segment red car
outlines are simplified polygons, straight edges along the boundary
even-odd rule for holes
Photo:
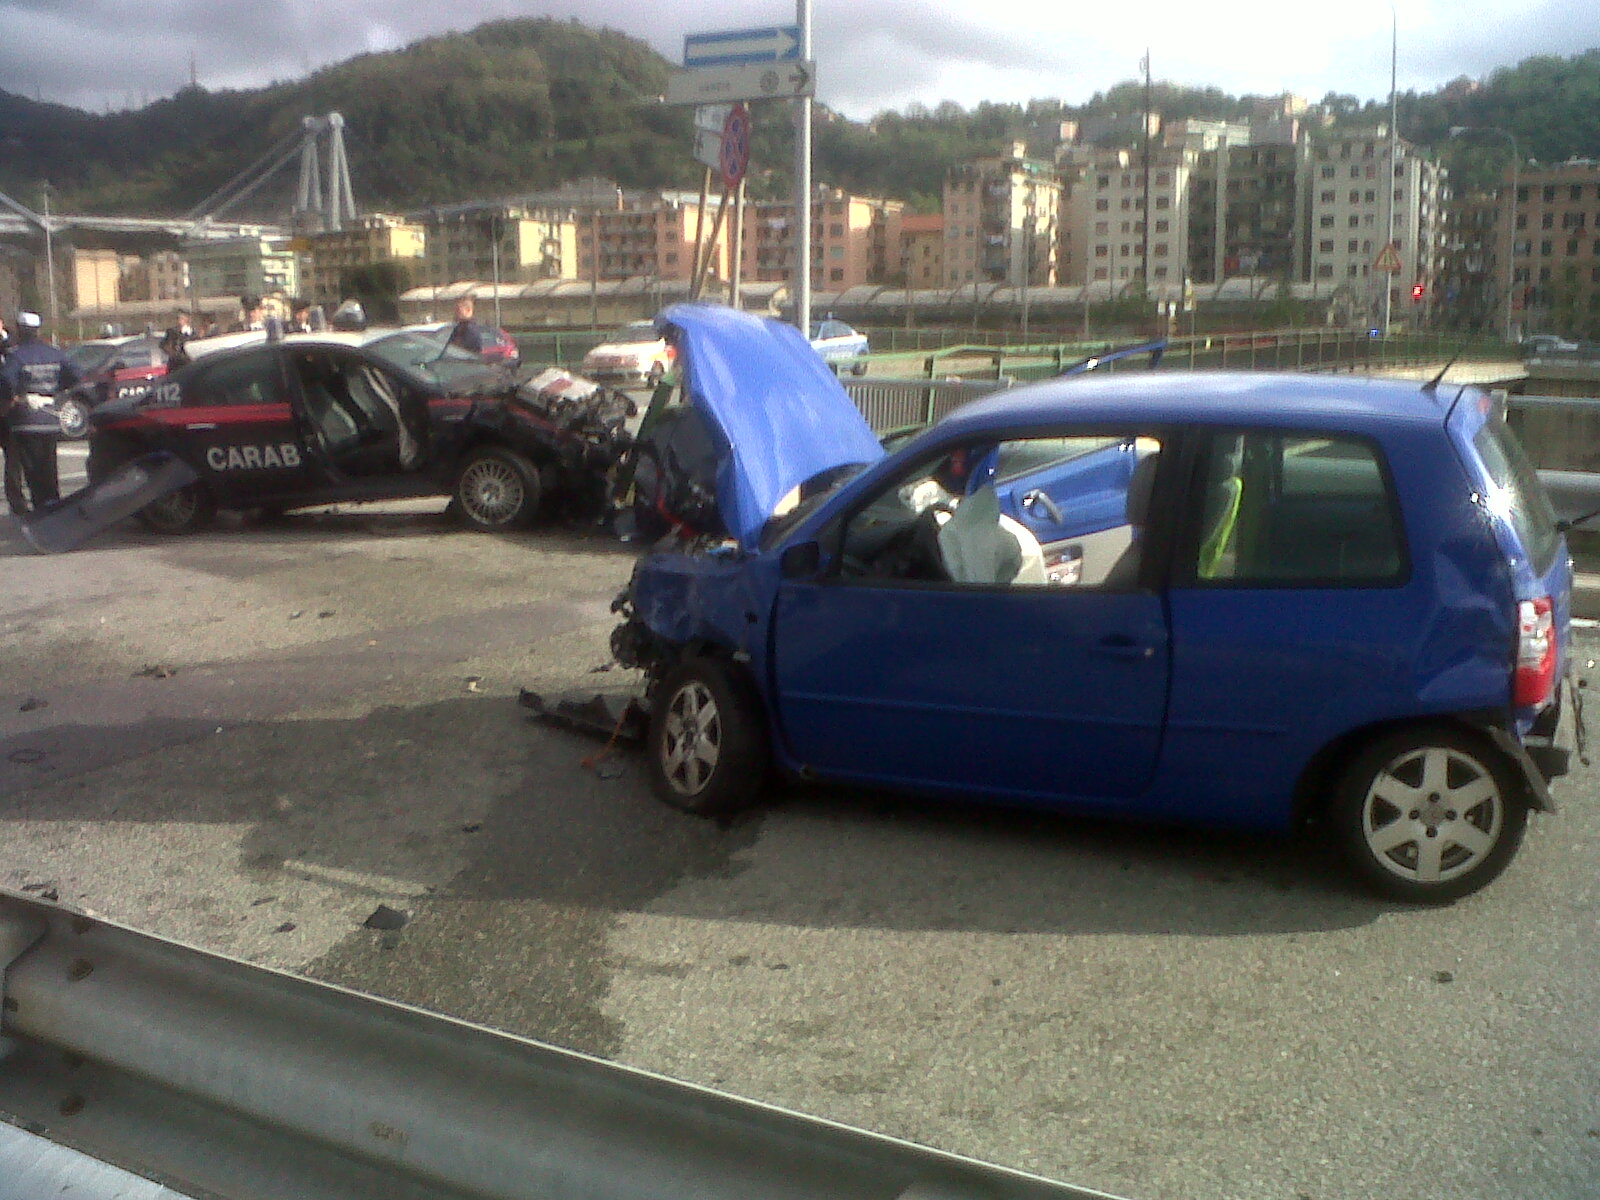
[[[482,349],[478,352],[485,361],[515,368],[521,364],[520,351],[514,339],[507,330],[475,322],[482,342]],[[433,323],[405,326],[403,330],[427,337],[436,337],[442,342],[446,340],[454,328],[454,322]]]

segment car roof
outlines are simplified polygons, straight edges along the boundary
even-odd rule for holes
[[[86,347],[116,347],[142,340],[158,340],[155,334],[141,332],[137,333],[112,337],[88,339],[71,345],[65,348]]]
[[[1114,424],[1132,419],[1151,424],[1269,425],[1374,431],[1386,427],[1440,425],[1461,387],[1426,388],[1414,381],[1343,376],[1258,372],[1140,371],[1113,375],[1061,378],[1017,387],[966,404],[937,425],[942,432],[981,431],[1002,426],[1049,425],[1069,415],[1073,420]]]

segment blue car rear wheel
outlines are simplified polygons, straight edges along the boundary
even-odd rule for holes
[[[1427,726],[1392,734],[1373,743],[1353,761],[1340,786],[1331,811],[1348,862],[1373,889],[1386,897],[1413,903],[1446,903],[1483,888],[1504,870],[1520,845],[1529,811],[1511,769],[1492,746],[1462,730],[1441,726]]]

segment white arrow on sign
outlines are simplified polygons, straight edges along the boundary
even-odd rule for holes
[[[797,62],[789,64],[765,65],[761,64],[743,65],[676,72],[669,79],[664,102],[671,105],[703,105],[758,100],[786,100],[815,94],[815,62]]]
[[[685,36],[683,64],[687,67],[706,67],[794,61],[800,58],[800,32],[798,26],[782,26],[718,32]]]

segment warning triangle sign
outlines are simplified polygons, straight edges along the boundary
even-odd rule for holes
[[[1391,274],[1398,274],[1402,269],[1398,243],[1390,241],[1380,252],[1374,264],[1374,270]]]

